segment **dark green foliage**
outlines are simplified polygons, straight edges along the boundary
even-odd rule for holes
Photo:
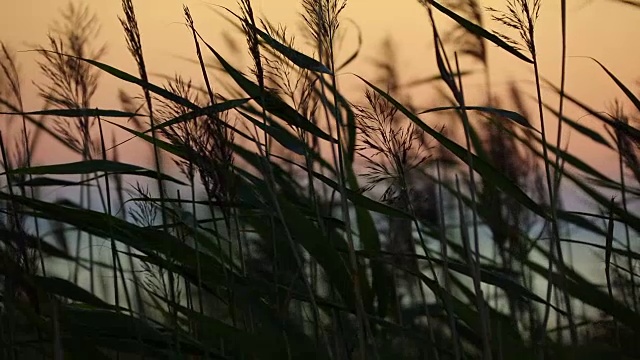
[[[581,124],[542,98],[540,90],[534,99],[540,123],[535,121],[514,85],[509,99],[498,99],[487,82],[486,100],[468,105],[464,79],[473,72],[461,68],[455,49],[479,63],[489,81],[486,46],[494,46],[533,66],[537,90],[542,89],[534,35],[540,0],[506,0],[506,11],[490,9],[493,20],[519,33],[516,39],[493,33],[478,0],[420,0],[431,22],[439,75],[402,82],[391,40],[384,45],[386,58],[375,62],[382,76],[371,82],[359,73],[367,101],[339,92],[338,74],[359,55],[359,48],[338,66],[335,52],[345,0],[303,0],[303,19],[314,56],[299,52],[286,29],[256,17],[250,0],[240,0],[240,15],[228,10],[247,39],[252,68],[246,75],[201,37],[187,7],[183,9],[205,85],[176,76],[162,86],[150,81],[132,0],[123,0],[123,30],[138,73],[132,75],[99,60],[105,48],[92,48],[97,26],[88,8],[69,7],[64,18],[67,24],[51,34],[48,48],[38,48],[39,65],[48,82],[37,86],[45,110],[30,111],[23,109],[19,73],[12,52],[2,44],[0,55],[0,101],[2,166],[0,200],[0,359],[477,359],[639,358],[640,322],[637,277],[639,219],[632,205],[640,194],[640,132],[631,119],[640,111],[640,100],[613,72],[595,60],[635,108],[629,115],[619,106],[610,114],[595,110],[547,81],[556,94],[592,115],[607,132]],[[567,148],[561,133],[555,143],[547,139],[545,116],[567,125],[596,147],[617,152],[621,177],[603,173]],[[122,110],[96,108],[93,99],[101,72],[138,87],[144,97],[122,96]],[[38,165],[31,162],[38,136],[74,151],[81,160]],[[588,248],[602,264],[602,272],[588,274],[565,257],[566,249]],[[119,160],[121,145],[132,140],[155,161],[152,169]],[[566,178],[599,213],[577,212],[563,207]],[[434,86],[441,96],[439,105],[419,112],[413,91],[416,85]],[[441,38],[433,13],[452,19],[454,28]],[[118,130],[131,138],[107,148],[104,133]],[[43,191],[79,191],[61,199],[50,199]],[[212,74],[201,49],[222,65]],[[434,120],[449,115],[445,131]],[[566,2],[560,1],[563,19],[566,23]],[[462,141],[453,131],[463,129]],[[10,127],[21,120],[21,130]]]

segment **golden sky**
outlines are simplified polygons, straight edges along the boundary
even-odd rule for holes
[[[631,88],[635,89],[640,52],[635,42],[640,38],[640,11],[610,0],[569,0],[569,23],[567,88],[569,92],[596,108],[604,110],[616,98],[624,98],[622,94],[594,62],[583,57],[594,57],[604,64]],[[386,55],[379,52],[379,43],[389,34],[396,46],[404,80],[435,74],[434,57],[426,11],[414,0],[349,0],[343,15],[343,25],[347,31],[342,55],[350,53],[354,49],[356,36],[354,22],[362,30],[363,48],[360,59],[341,75],[348,90],[362,89],[349,72],[366,76],[371,75],[370,59]],[[193,0],[135,0],[135,4],[148,65],[152,73],[171,75],[178,73],[197,77],[196,67],[180,57],[194,57],[193,44],[183,24],[182,3],[189,6],[200,31],[210,44],[221,49],[224,56],[233,61],[243,54],[232,54],[224,45],[223,32],[234,32],[225,20],[211,9],[214,3],[238,9],[234,0],[213,0],[209,2]],[[0,39],[16,50],[28,50],[45,43],[48,29],[68,0],[0,0],[3,4],[0,14]],[[559,84],[560,56],[560,13],[558,0],[543,0],[536,40],[538,44],[542,75]],[[102,29],[100,41],[108,44],[108,53],[102,61],[135,74],[134,62],[128,57],[121,28],[117,18],[121,13],[119,0],[87,1],[98,16]],[[490,58],[493,87],[498,91],[505,89],[509,80],[515,80],[532,94],[530,68],[499,49],[490,46]],[[287,24],[289,29],[295,34],[300,25],[298,0],[253,0],[255,8],[273,22]],[[26,107],[34,111],[42,106],[29,83],[42,81],[35,63],[36,53],[22,52],[19,56],[26,93]],[[100,90],[93,106],[118,107],[117,89],[124,85],[115,79],[103,75]],[[593,150],[588,143],[577,138],[572,140],[572,147],[603,169],[611,170],[608,153]],[[469,78],[466,84],[468,90],[482,96],[481,78]],[[485,0],[483,5],[504,9],[504,0]],[[580,118],[584,113],[569,108],[569,113],[574,118]],[[429,99],[422,101],[419,97],[428,95],[418,93],[412,96],[428,107]],[[580,121],[588,125],[600,126],[585,118]],[[487,20],[488,28],[503,29]],[[447,21],[441,17],[439,24],[447,25]],[[555,104],[555,97],[548,97]]]

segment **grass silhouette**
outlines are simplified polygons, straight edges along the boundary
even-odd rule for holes
[[[239,0],[238,10],[220,8],[244,35],[251,62],[248,70],[238,69],[201,35],[188,7],[183,9],[201,79],[175,75],[162,84],[153,83],[144,56],[144,29],[139,28],[133,1],[123,0],[120,21],[137,73],[127,73],[100,61],[105,48],[97,42],[98,24],[89,7],[70,5],[37,54],[44,81],[36,86],[44,108],[31,112],[23,107],[22,79],[14,53],[3,43],[0,55],[0,114],[20,130],[0,134],[3,174],[0,261],[1,284],[0,337],[2,358],[207,359],[416,359],[486,359],[637,358],[640,321],[635,269],[640,255],[635,244],[640,222],[631,205],[640,194],[640,134],[634,122],[640,101],[612,70],[598,63],[634,107],[630,112],[619,105],[603,113],[565,93],[566,63],[562,60],[560,86],[546,81],[540,74],[535,35],[542,0],[507,0],[501,8],[484,9],[477,0],[420,0],[430,24],[438,75],[403,83],[392,41],[384,42],[375,81],[355,73],[363,88],[364,100],[341,92],[340,81],[358,52],[341,64],[336,57],[345,0],[302,0],[303,38],[313,46],[310,54],[302,53],[287,29],[255,15],[251,0]],[[518,62],[530,63],[536,90],[534,114],[515,84],[502,99],[493,92],[486,47],[495,45]],[[618,180],[598,171],[562,144],[567,126],[599,147],[617,152]],[[121,109],[103,109],[93,104],[100,78],[106,75],[139,87],[139,94],[120,93]],[[43,136],[74,151],[79,161],[33,165],[33,150]],[[147,148],[154,164],[149,168],[121,162],[121,143],[108,137],[115,129]],[[592,282],[572,261],[572,248],[585,247],[605,260],[601,283]],[[485,78],[482,103],[470,103],[461,58],[480,65]],[[570,181],[599,212],[574,212],[563,207],[563,183]],[[413,100],[415,84],[429,85],[438,92],[438,105],[421,111]],[[564,114],[567,102],[580,107],[600,122],[605,133],[586,127]],[[560,0],[562,57],[567,58],[566,1]],[[72,188],[73,196],[56,200],[45,199],[42,188]],[[445,30],[436,27],[435,16],[447,16],[456,26]],[[556,107],[542,94],[543,85],[554,90],[560,101]],[[436,115],[458,125],[442,127],[424,119]],[[589,244],[574,233],[575,229],[601,240]],[[550,139],[549,119],[556,119],[555,139]]]

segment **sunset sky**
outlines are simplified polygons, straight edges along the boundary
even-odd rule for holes
[[[604,64],[631,88],[636,89],[637,66],[640,62],[640,51],[635,43],[640,37],[640,11],[610,0],[570,0],[569,5],[568,74],[567,91],[598,109],[606,110],[615,98],[623,99],[623,95],[594,62],[583,57],[594,57]],[[404,81],[437,73],[426,12],[416,0],[377,1],[349,0],[342,21],[346,36],[341,53],[344,57],[354,50],[357,36],[355,22],[362,32],[363,48],[359,60],[343,71],[339,78],[346,95],[358,94],[364,87],[350,73],[372,76],[371,59],[386,55],[380,53],[380,43],[385,36],[391,36],[396,47]],[[182,57],[194,58],[193,44],[183,24],[182,3],[189,6],[199,30],[208,41],[239,68],[245,69],[247,62],[237,63],[246,54],[233,54],[226,48],[221,33],[229,32],[244,46],[242,40],[222,17],[213,10],[212,3],[195,0],[134,0],[141,30],[143,46],[151,73],[171,76],[177,73],[198,78],[197,67]],[[45,44],[47,31],[59,16],[59,10],[68,4],[68,0],[0,0],[4,2],[0,16],[0,39],[18,51],[32,50],[37,44]],[[90,1],[90,8],[97,13],[102,29],[98,44],[106,43],[109,51],[102,61],[135,74],[135,65],[128,55],[118,17],[121,13],[121,2],[117,0]],[[543,0],[537,38],[543,76],[559,84],[560,56],[560,9],[558,0]],[[509,81],[514,80],[533,95],[531,68],[495,46],[490,46],[491,75],[494,91],[505,90]],[[300,6],[296,0],[254,0],[253,4],[259,14],[264,15],[273,22],[286,24],[292,33],[300,33]],[[43,81],[36,64],[37,54],[30,52],[20,52],[19,57],[25,89],[26,109],[35,110],[42,106],[31,83]],[[612,171],[616,168],[606,152],[594,150],[591,144],[576,137],[571,139],[571,147],[602,169]],[[128,88],[119,81],[104,74],[94,106],[118,108],[117,88]],[[482,98],[482,77],[469,77],[465,83],[467,91]],[[428,92],[412,94],[413,98],[425,106],[432,105]],[[486,0],[483,5],[504,10],[505,0]],[[238,9],[235,0],[217,0],[216,4]],[[568,114],[576,119],[585,114],[569,107]],[[492,29],[505,29],[487,18],[486,26]],[[451,22],[440,16],[438,25],[447,26]],[[600,127],[587,118],[581,118],[581,123]],[[557,106],[556,97],[548,96],[549,102]],[[468,64],[470,70],[478,65]],[[155,82],[163,83],[157,76]]]
[[[636,43],[640,37],[640,10],[608,0],[569,0],[567,92],[601,111],[607,111],[615,99],[624,99],[624,95],[598,66],[586,57],[597,58],[633,90],[638,90],[640,50]],[[387,56],[379,50],[384,37],[390,36],[397,52],[403,82],[436,74],[435,59],[427,13],[417,0],[349,0],[342,19],[345,40],[338,55],[343,58],[355,50],[358,27],[362,34],[363,46],[359,59],[338,75],[341,89],[353,102],[360,99],[364,86],[352,73],[370,78],[375,75],[370,60]],[[195,59],[192,38],[184,26],[182,4],[190,6],[198,29],[205,39],[239,69],[245,70],[248,64],[243,38],[206,2],[198,0],[134,0],[148,68],[155,84],[164,84],[161,75],[172,76],[177,73],[196,79],[200,79],[198,67],[184,58]],[[26,110],[38,110],[43,107],[33,83],[44,82],[36,62],[38,54],[28,51],[46,43],[48,31],[69,0],[0,0],[0,40],[19,52],[18,59],[20,63]],[[102,28],[95,45],[107,44],[108,51],[102,61],[133,74],[137,73],[135,64],[129,55],[118,18],[122,13],[120,0],[85,0],[97,15]],[[560,2],[556,0],[542,0],[543,4],[537,28],[537,43],[542,75],[556,84],[560,83]],[[498,93],[507,90],[510,81],[514,81],[529,95],[535,94],[531,67],[490,44],[489,57],[492,89]],[[296,0],[252,0],[257,13],[275,23],[286,24],[291,33],[300,34],[300,6]],[[570,138],[570,150],[592,165],[617,178],[617,159],[610,153],[573,133]],[[98,93],[92,106],[119,109],[118,90],[122,88],[137,95],[137,89],[103,73]],[[70,156],[52,143],[39,144],[35,159],[36,163],[56,163],[79,160],[77,156]],[[140,151],[141,145],[131,142],[120,148],[122,160],[152,167],[148,151]],[[465,90],[470,103],[482,101],[485,97],[483,80],[480,75],[465,78]],[[421,88],[410,94],[419,106],[436,106],[430,89]],[[585,125],[602,130],[601,124],[584,116],[584,112],[568,105],[567,115]],[[568,208],[576,211],[584,201],[569,191],[565,192]],[[233,53],[227,46],[223,33],[230,33],[242,48],[242,53]],[[485,0],[483,5],[505,10],[505,0]],[[589,256],[579,256],[584,266],[595,269],[601,267]],[[546,102],[557,108],[557,97],[548,91],[544,93]],[[214,0],[216,4],[238,9],[235,0]],[[484,25],[491,30],[504,29],[486,16]],[[441,16],[437,18],[439,27],[449,27],[452,22]],[[467,62],[462,65],[467,70],[477,69],[479,65]],[[531,114],[536,114],[534,104],[530,103]],[[538,120],[535,116],[531,121],[538,127]],[[303,43],[302,36],[298,36],[298,45]],[[548,138],[555,138],[553,129]],[[580,248],[587,254],[590,249]],[[303,45],[299,50],[308,51]],[[4,130],[8,124],[0,124]]]

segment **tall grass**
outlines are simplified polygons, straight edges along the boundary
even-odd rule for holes
[[[188,7],[184,7],[185,27],[202,78],[168,77],[164,84],[155,83],[147,66],[133,1],[123,0],[122,27],[137,73],[132,75],[100,61],[104,46],[96,46],[97,20],[87,7],[69,6],[38,55],[45,82],[37,84],[44,109],[31,112],[23,106],[22,77],[14,52],[2,43],[0,58],[0,107],[7,126],[0,132],[3,172],[0,260],[1,284],[0,337],[2,359],[83,358],[300,359],[390,359],[638,358],[639,325],[637,275],[639,219],[632,204],[640,194],[640,134],[633,120],[640,108],[640,100],[611,70],[598,63],[635,108],[602,112],[565,93],[566,63],[562,62],[559,88],[544,80],[539,70],[535,28],[542,1],[512,0],[499,9],[484,9],[477,0],[419,1],[431,26],[437,74],[404,83],[391,40],[383,45],[385,57],[376,60],[377,80],[369,81],[361,73],[362,94],[343,94],[339,80],[360,50],[340,64],[338,43],[345,0],[302,0],[302,18],[307,54],[287,29],[257,16],[250,0],[240,0],[238,10],[221,9],[244,35],[252,65],[248,70],[236,69],[212,40],[202,37]],[[487,46],[494,46],[531,66],[537,95],[530,105],[515,84],[504,99],[493,93]],[[587,138],[596,147],[616,151],[620,174],[603,174],[566,149],[565,126]],[[110,76],[139,87],[140,95],[121,93],[122,110],[95,107],[99,76]],[[584,246],[605,261],[600,283],[590,281],[563,251]],[[77,153],[78,162],[33,164],[33,150],[42,141],[58,143]],[[462,58],[481,63],[487,97],[479,104],[470,103]],[[149,149],[152,169],[122,162],[116,132]],[[564,208],[564,182],[571,182],[593,206],[592,214]],[[566,102],[582,108],[605,126],[605,133],[584,126],[564,114]],[[418,111],[416,84],[433,86],[442,100],[436,106]],[[557,34],[565,59],[568,15],[565,1],[561,1],[562,27]],[[40,194],[41,188],[78,191],[66,199],[50,200]],[[560,100],[558,108],[549,104],[543,85],[555,91]],[[556,141],[548,139],[549,119],[557,118]],[[448,116],[447,126],[432,125],[436,115]],[[96,256],[95,245],[109,248],[111,256]],[[435,23],[442,16],[454,26],[441,30]],[[504,37],[501,25],[515,31],[515,37]],[[584,241],[578,234],[589,234],[596,242]]]

